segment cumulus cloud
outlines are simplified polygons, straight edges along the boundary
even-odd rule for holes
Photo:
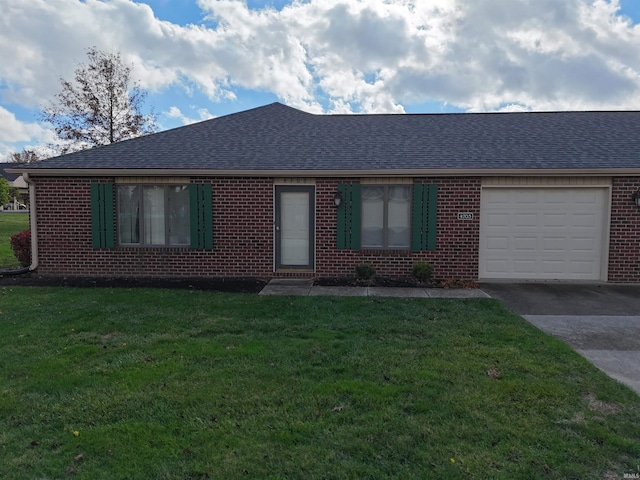
[[[176,106],[172,106],[166,113],[167,117],[177,119],[184,125],[192,124],[198,122],[210,119],[215,118],[215,115],[211,114],[208,110],[203,108],[197,110],[198,118],[192,118],[186,115]]]
[[[182,26],[158,19],[149,5],[131,0],[3,0],[3,26],[0,33],[0,101],[38,108],[58,90],[57,77],[69,78],[89,46],[121,52],[124,59],[134,64],[134,75],[144,87],[155,92],[178,86],[188,95],[197,89],[214,102],[236,99],[239,89],[269,92],[289,105],[312,112],[403,112],[406,105],[439,101],[467,111],[602,109],[640,109],[640,27],[619,14],[619,0],[419,0],[295,0],[281,8],[250,9],[245,0],[198,0],[203,22]],[[185,123],[194,119],[170,109],[166,114]]]
[[[25,148],[33,149],[51,142],[52,138],[51,131],[37,123],[23,122],[18,120],[13,113],[0,106],[0,161],[4,161],[7,156],[17,151],[16,145],[21,145]]]

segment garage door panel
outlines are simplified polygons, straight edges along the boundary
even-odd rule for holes
[[[489,274],[498,275],[505,275],[508,271],[508,262],[503,259],[487,259],[485,265],[486,269]]]
[[[519,236],[514,238],[514,250],[519,252],[534,251],[534,253],[537,249],[538,237]]]
[[[565,204],[567,201],[567,197],[566,192],[560,189],[555,189],[548,191],[545,197],[545,202],[549,204]]]
[[[522,190],[514,191],[515,202],[518,204],[525,204],[523,205],[531,204],[529,205],[538,203],[538,191],[520,189]]]
[[[495,189],[487,192],[485,199],[485,201],[489,204],[499,205],[497,204],[508,205],[510,202],[510,192],[506,190],[500,189]]]
[[[550,275],[560,275],[564,272],[566,268],[565,261],[561,259],[553,260],[547,259],[541,261],[541,270],[543,274]]]
[[[542,246],[543,250],[550,252],[564,252],[567,248],[567,237],[542,237]]]
[[[541,213],[541,225],[536,225],[543,228],[555,228],[559,227],[564,228],[567,224],[567,214],[563,213]]]
[[[576,191],[575,195],[572,200],[577,204],[589,205],[593,206],[597,204],[599,200],[599,196],[597,191],[590,189],[586,189],[582,191]]]
[[[479,278],[597,280],[601,277],[604,251],[604,234],[608,189],[598,187],[559,187],[555,188],[535,187],[487,187],[482,190],[480,254]]]
[[[495,250],[499,252],[503,251],[508,248],[509,244],[509,240],[508,236],[494,236],[486,238],[487,250],[492,251],[490,250]]]
[[[586,228],[597,229],[597,218],[595,214],[591,213],[576,213],[571,216],[571,226],[581,228]]]
[[[580,274],[586,276],[590,276],[594,273],[593,264],[588,258],[583,261],[575,260],[571,261],[571,268],[576,274]]]
[[[513,216],[512,225],[519,227],[536,228],[538,223],[538,217],[537,213],[514,213]]]

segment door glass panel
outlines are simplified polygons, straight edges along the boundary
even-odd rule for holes
[[[281,265],[296,266],[302,266],[310,264],[309,232],[310,228],[309,209],[309,192],[282,192],[280,198],[281,204],[280,259]]]

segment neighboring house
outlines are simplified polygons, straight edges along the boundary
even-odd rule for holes
[[[24,179],[20,173],[14,173],[7,171],[10,169],[21,168],[22,164],[12,162],[14,163],[0,163],[0,176],[4,178],[7,182],[9,187],[18,189],[18,194],[27,196],[28,192],[28,187]],[[12,198],[10,204],[12,209],[14,205],[17,210],[19,205],[24,205],[16,198]],[[0,205],[0,209],[1,211],[4,205]]]
[[[416,261],[432,262],[435,278],[467,280],[540,280],[640,282],[640,209],[631,199],[640,186],[640,112],[581,112],[399,115],[312,115],[278,103],[143,137],[25,165],[20,170],[30,184],[35,261],[39,274],[55,276],[165,277],[353,277],[356,264],[370,262],[381,275],[407,277]]]
[[[23,164],[13,163],[0,163],[0,174],[7,182],[10,187],[14,187],[19,189],[23,193],[27,193],[28,188],[26,183],[20,173],[15,173],[8,171],[11,170],[22,168]]]

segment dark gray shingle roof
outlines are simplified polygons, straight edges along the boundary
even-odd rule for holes
[[[29,165],[28,169],[125,169],[239,171],[336,171],[345,170],[368,171],[416,170],[591,169],[640,169],[640,112],[581,112],[371,115],[313,115],[274,102],[266,106],[110,145],[55,158]]]
[[[17,173],[11,173],[6,170],[20,167],[24,164],[13,162],[9,162],[7,163],[0,163],[0,176],[4,178],[9,182],[15,181],[14,180],[21,175]]]

